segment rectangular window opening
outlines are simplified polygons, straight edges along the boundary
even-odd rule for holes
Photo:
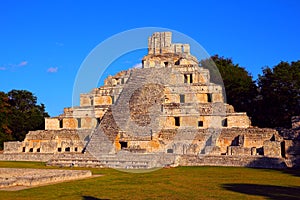
[[[180,117],[174,117],[175,121],[175,126],[180,126]]]
[[[81,128],[81,118],[77,118],[78,126],[78,128]]]
[[[181,94],[180,95],[180,103],[185,103],[185,95]]]
[[[95,105],[94,104],[94,99],[93,98],[89,99],[91,100],[91,106]]]
[[[207,100],[208,102],[212,102],[212,95],[213,94],[209,93],[207,95]]]
[[[228,121],[226,117],[223,121],[222,119],[222,125],[223,127],[227,127],[228,125]]]
[[[188,83],[188,75],[186,74],[184,74],[184,83]]]
[[[193,83],[193,77],[191,73],[190,76],[190,83]]]
[[[23,147],[22,150],[22,152],[25,152],[26,148],[27,147]]]
[[[39,149],[38,147],[37,152],[40,152],[40,148]]]
[[[63,128],[63,119],[60,119],[59,122],[59,128]]]
[[[173,149],[167,149],[167,153],[173,153]]]
[[[119,142],[121,146],[121,149],[127,148],[128,147],[128,143],[126,142],[121,141]]]
[[[60,147],[56,150],[59,152],[61,152],[62,149]]]
[[[203,127],[203,121],[198,121],[198,127]]]

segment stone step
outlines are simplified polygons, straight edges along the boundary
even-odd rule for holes
[[[91,155],[79,154],[67,155],[63,156],[61,155],[57,156],[49,161],[46,165],[57,166],[64,166],[69,167],[73,166],[82,167],[107,167],[111,168],[134,169],[148,169],[167,166],[174,165],[176,157],[175,155],[161,154],[146,154],[136,153],[122,152],[122,151],[117,154],[103,154],[96,158]]]

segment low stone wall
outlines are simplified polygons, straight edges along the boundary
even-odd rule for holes
[[[45,162],[51,159],[54,155],[55,154],[51,154],[35,153],[3,153],[5,154],[0,154],[0,160],[7,161],[30,161]]]
[[[90,177],[92,175],[91,171],[87,170],[59,170],[37,169],[29,169],[9,168],[0,168],[0,188],[5,188],[17,186],[27,186],[25,187],[35,186],[43,184],[47,184],[52,183],[64,181],[74,180],[82,178]]]
[[[283,168],[287,168],[287,166],[284,159],[282,158],[272,158],[260,156],[226,156],[228,155],[216,156],[210,155],[201,157],[192,155],[183,155],[185,156],[181,156],[179,163],[180,166],[234,166],[243,167],[264,168],[276,168],[278,169]]]
[[[77,167],[87,167],[100,168],[104,168],[109,167],[107,168],[130,169],[147,169],[158,168],[168,166],[175,166],[175,162],[176,156],[175,154],[168,154],[164,153],[156,154],[131,153],[129,152],[123,151],[116,154],[106,154],[99,156],[96,158],[89,154],[63,154],[57,155],[47,162],[47,165],[53,166],[66,167],[72,166]]]

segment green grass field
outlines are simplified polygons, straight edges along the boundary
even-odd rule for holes
[[[0,199],[10,200],[29,199],[82,199],[86,200],[107,199],[300,199],[300,172],[296,170],[279,170],[257,169],[230,167],[179,167],[177,168],[162,169],[149,173],[128,173],[122,172],[112,169],[89,169],[95,174],[102,174],[103,176],[81,180],[61,183],[38,187],[17,191],[0,191]],[[48,168],[43,163],[25,162],[0,162],[0,167]]]

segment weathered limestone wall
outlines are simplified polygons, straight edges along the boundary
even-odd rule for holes
[[[253,149],[251,148],[249,148],[241,146],[228,146],[227,149],[227,155],[232,155],[247,156],[253,156],[253,155],[255,156],[256,154],[256,150],[255,152],[251,150]]]
[[[228,123],[227,127],[230,128],[238,127],[241,128],[247,128],[251,126],[251,122],[249,118],[246,114],[247,113],[232,113],[227,116],[227,123]]]
[[[91,101],[92,103],[91,96],[90,98],[89,94],[80,94],[80,105],[81,107],[86,106],[91,106]]]
[[[281,157],[281,142],[279,141],[264,141],[263,146],[264,156],[269,157]]]
[[[110,96],[95,96],[94,99],[94,105],[111,105],[112,103],[112,97]]]
[[[51,159],[54,155],[55,154],[49,153],[3,153],[5,154],[0,154],[0,160],[5,161],[33,161],[42,162],[46,162]]]
[[[89,177],[92,175],[91,171],[87,170],[64,170],[42,169],[28,169],[8,168],[0,168],[0,188],[5,188],[17,186],[35,186],[43,184],[53,183],[62,181],[73,180]]]
[[[83,142],[91,134],[92,130],[88,129],[84,130],[69,130],[64,129],[60,130],[50,130],[30,131],[26,136],[23,142],[8,142],[4,143],[4,153],[53,153],[74,152],[78,152],[78,153],[82,151],[85,144]]]
[[[94,94],[95,95],[89,94],[81,94],[80,97],[80,105],[81,107],[88,106],[106,105],[111,105],[113,103],[112,100],[112,96],[110,95]]]
[[[184,166],[229,166],[244,167],[265,168],[278,168],[276,169],[286,168],[287,166],[284,159],[282,158],[271,158],[260,156],[218,156],[210,155],[201,157],[197,156],[187,155],[183,155],[179,161],[179,165]]]
[[[60,128],[60,122],[59,118],[45,118],[45,129],[48,130],[59,130]]]
[[[157,33],[159,32],[155,33],[150,37],[149,36],[148,43],[148,53],[151,54],[152,54],[171,53],[172,51],[171,47],[171,43],[172,33],[170,32]]]
[[[268,129],[264,128],[265,129],[255,128],[231,128],[229,129],[223,129],[217,141],[217,146],[219,146],[221,150],[221,152],[225,154],[227,151],[227,147],[230,146],[239,146],[239,136],[243,136],[243,147],[250,148],[254,147],[258,148],[262,148],[264,145],[264,141],[269,141],[273,139],[279,141],[277,140],[281,140],[281,138],[276,130],[272,129]]]

